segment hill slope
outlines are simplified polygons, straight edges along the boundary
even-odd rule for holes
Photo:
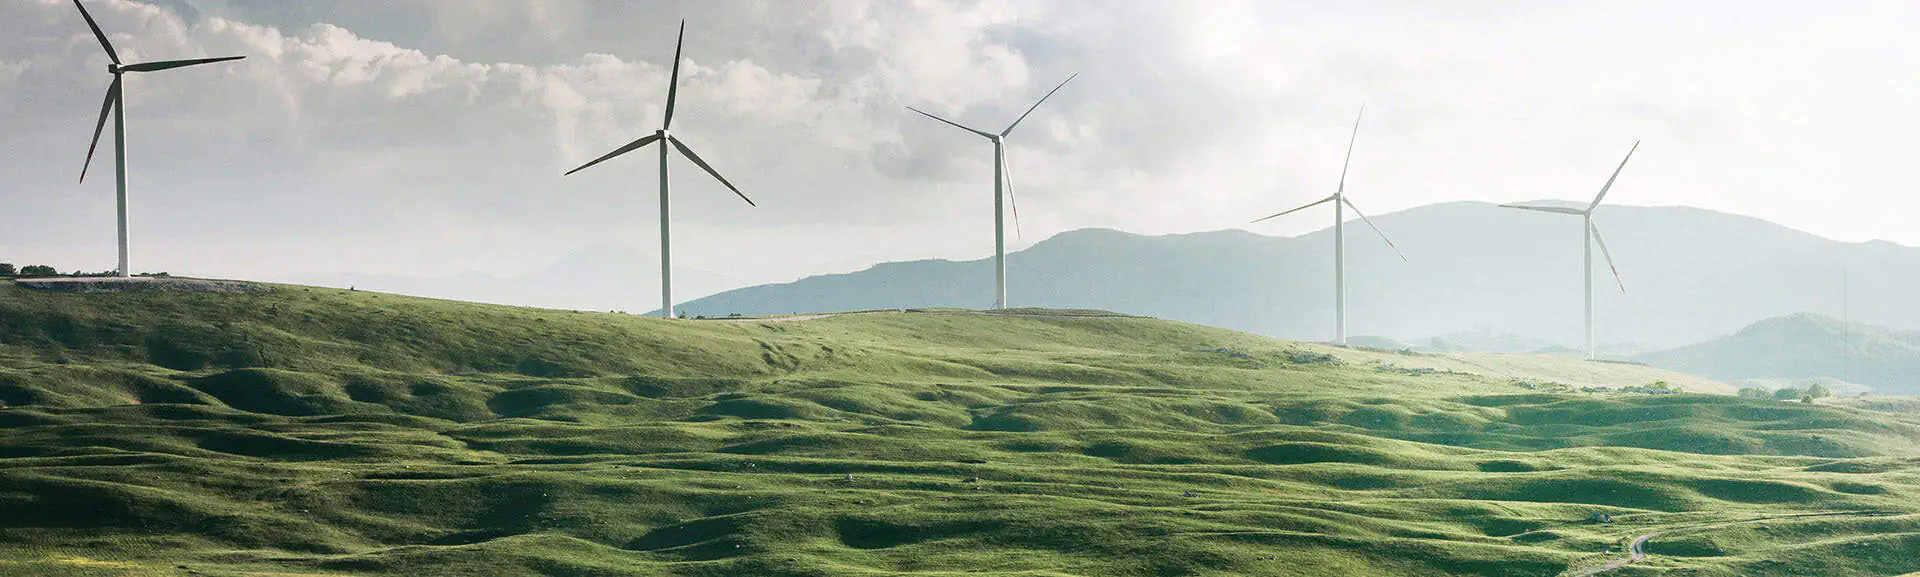
[[[1849,381],[1875,387],[1878,391],[1903,394],[1920,393],[1920,332],[1900,331],[1858,324],[1847,324],[1837,319],[1805,313],[1762,320],[1728,336],[1667,351],[1645,354],[1635,359],[1649,364],[1720,379],[1801,379],[1846,377]]]
[[[1605,206],[1597,214],[1629,291],[1625,296],[1607,284],[1597,291],[1601,343],[1639,342],[1660,349],[1722,336],[1758,319],[1804,311],[1839,311],[1842,268],[1850,270],[1856,317],[1906,329],[1920,329],[1920,305],[1898,297],[1920,283],[1920,250],[1881,242],[1854,244],[1829,240],[1752,218],[1692,208]],[[1487,203],[1463,202],[1427,206],[1376,216],[1374,220],[1407,254],[1405,263],[1367,233],[1348,239],[1351,330],[1411,342],[1475,329],[1530,336],[1564,344],[1582,343],[1580,245],[1578,223],[1553,215],[1502,209]],[[1148,237],[1107,230],[1082,230],[1062,234],[1009,256],[1009,299],[1019,306],[1087,307],[1160,317],[1287,338],[1323,340],[1332,336],[1331,230],[1287,238],[1232,231]],[[792,283],[744,288],[689,302],[681,308],[693,314],[721,315],[936,306],[988,307],[992,302],[990,261],[886,263],[858,273],[812,277]]]
[[[1671,375],[1644,367],[1540,357],[1452,357],[1327,349],[1181,323],[1089,313],[933,311],[851,314],[809,320],[679,321],[481,305],[299,287],[275,287],[261,294],[42,293],[0,283],[0,511],[0,572],[57,575],[734,575],[961,574],[1084,575],[1549,575],[1597,561],[1635,532],[1790,513],[1872,512],[1867,516],[1772,521],[1769,533],[1695,536],[1674,543],[1661,562],[1710,574],[1882,575],[1920,569],[1919,419],[1906,414],[1704,395],[1578,394],[1554,383],[1511,380],[1531,372],[1626,382]],[[1614,515],[1614,524],[1586,523],[1595,512]]]

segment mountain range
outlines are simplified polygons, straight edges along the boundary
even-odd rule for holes
[[[1633,360],[1659,367],[1735,383],[1751,383],[1763,386],[1769,383],[1829,382],[1829,386],[1844,392],[1852,389],[1830,383],[1834,381],[1869,386],[1878,392],[1912,394],[1920,393],[1920,331],[1904,331],[1858,324],[1808,312],[1762,320],[1727,336],[1669,350],[1634,356]]]
[[[1827,239],[1763,220],[1690,207],[1601,206],[1596,217],[1621,273],[1624,293],[1608,278],[1604,262],[1595,262],[1599,341],[1620,344],[1602,351],[1616,357],[1722,337],[1760,319],[1808,311],[1839,316],[1843,285],[1850,284],[1852,317],[1899,329],[1920,329],[1920,304],[1903,298],[1909,287],[1920,286],[1920,250],[1883,241],[1852,243]],[[1373,217],[1406,254],[1406,263],[1371,235],[1352,234],[1348,241],[1349,316],[1352,332],[1412,343],[1464,334],[1526,335],[1504,345],[1538,349],[1582,341],[1581,240],[1579,219],[1511,210],[1475,201],[1425,206]],[[1150,237],[1105,229],[1083,229],[1060,234],[1008,256],[1010,304],[1017,306],[1100,309],[1159,317],[1292,339],[1325,340],[1333,334],[1331,229],[1289,238],[1234,230]],[[755,314],[918,307],[986,308],[993,302],[991,260],[960,261],[934,260],[882,263],[862,271],[731,290],[681,304],[681,311],[694,315]]]

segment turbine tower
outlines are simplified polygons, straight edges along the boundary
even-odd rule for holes
[[[125,138],[125,111],[123,75],[128,72],[151,72],[241,59],[245,56],[238,56],[123,64],[105,34],[78,0],[73,1],[110,60],[107,70],[113,77],[106,95],[80,178],[83,183],[109,115],[114,119],[116,189],[118,233],[118,260],[116,275],[124,278],[130,276],[128,217],[127,212]]]
[[[1626,291],[1622,280],[1593,218],[1594,210],[1598,207],[1640,143],[1636,142],[1596,196],[1585,209],[1517,204],[1506,204],[1501,207],[1578,216],[1583,218],[1585,317],[1585,339],[1586,355],[1589,360],[1597,358],[1593,280],[1593,248],[1597,243],[1623,295]]]
[[[1014,194],[1005,149],[1005,139],[1016,127],[1042,103],[1076,77],[1076,72],[1044,96],[1004,130],[997,134],[971,128],[910,106],[906,108],[928,117],[988,139],[993,143],[995,175],[994,191],[996,292],[994,309],[1007,308],[1003,197],[1008,201],[1013,201]],[[1016,233],[1018,229],[1017,202],[1013,202]]]
[[[1406,258],[1378,227],[1373,224],[1344,194],[1344,185],[1360,121],[1364,114],[1364,104],[1355,123],[1336,192],[1331,196],[1276,214],[1252,221],[1258,223],[1325,203],[1332,202],[1334,207],[1334,269],[1336,296],[1336,342],[1341,345],[1347,344],[1348,339],[1346,307],[1344,218],[1343,209],[1350,208],[1405,262]]]
[[[677,43],[662,127],[652,135],[638,139],[588,163],[565,173],[570,175],[600,163],[657,142],[663,142],[659,148],[659,186],[661,253],[662,304],[661,311],[663,317],[673,318],[673,300],[671,294],[671,247],[669,227],[670,206],[668,168],[669,146],[679,151],[695,164],[752,206],[758,205],[722,176],[677,137],[669,132],[677,95],[677,80],[685,23],[683,19]]]

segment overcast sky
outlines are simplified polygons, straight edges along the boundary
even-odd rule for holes
[[[656,164],[651,149],[564,179],[561,173],[658,127],[677,25],[688,20],[676,133],[761,205],[748,207],[681,158],[674,163],[676,260],[748,282],[778,281],[895,259],[983,257],[991,253],[991,146],[984,140],[907,112],[909,104],[997,132],[1060,79],[1081,74],[1013,133],[1010,152],[1024,232],[1015,249],[1065,230],[1097,226],[1151,234],[1221,230],[1331,193],[1354,112],[1367,103],[1348,192],[1370,214],[1453,200],[1589,199],[1635,139],[1645,141],[1609,199],[1629,205],[1690,205],[1761,217],[1831,238],[1920,244],[1911,141],[1920,131],[1920,4],[1912,2],[988,2],[485,0],[89,0],[87,4],[127,61],[247,54],[240,62],[131,76],[127,88],[135,269],[248,278],[345,271],[430,276],[477,269],[507,275],[533,270],[584,246],[620,241],[651,253],[657,246]],[[82,185],[75,182],[107,82],[106,59],[69,0],[0,0],[0,259],[103,271],[114,266],[111,156]],[[1325,227],[1330,216],[1311,212],[1248,228],[1286,236]]]

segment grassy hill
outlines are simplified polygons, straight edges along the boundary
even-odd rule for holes
[[[1809,313],[1802,313],[1761,320],[1731,335],[1675,349],[1642,355],[1636,359],[1650,364],[1722,379],[1792,379],[1839,378],[1874,387],[1877,391],[1902,394],[1920,393],[1920,332],[1900,331],[1860,324]]]
[[[1602,560],[1639,532],[1681,530],[1632,575],[1885,575],[1920,570],[1920,418],[1904,403],[1851,407],[1778,403],[1704,394],[1581,393],[1569,385],[1669,383],[1702,391],[1721,385],[1637,365],[1522,356],[1446,356],[1322,348],[1187,324],[1082,311],[860,313],[804,320],[683,321],[472,304],[284,285],[256,294],[40,292],[0,283],[0,536],[0,573],[52,575],[1495,575],[1554,575]],[[1840,511],[1874,516],[1792,518],[1710,530],[1727,521]]]

